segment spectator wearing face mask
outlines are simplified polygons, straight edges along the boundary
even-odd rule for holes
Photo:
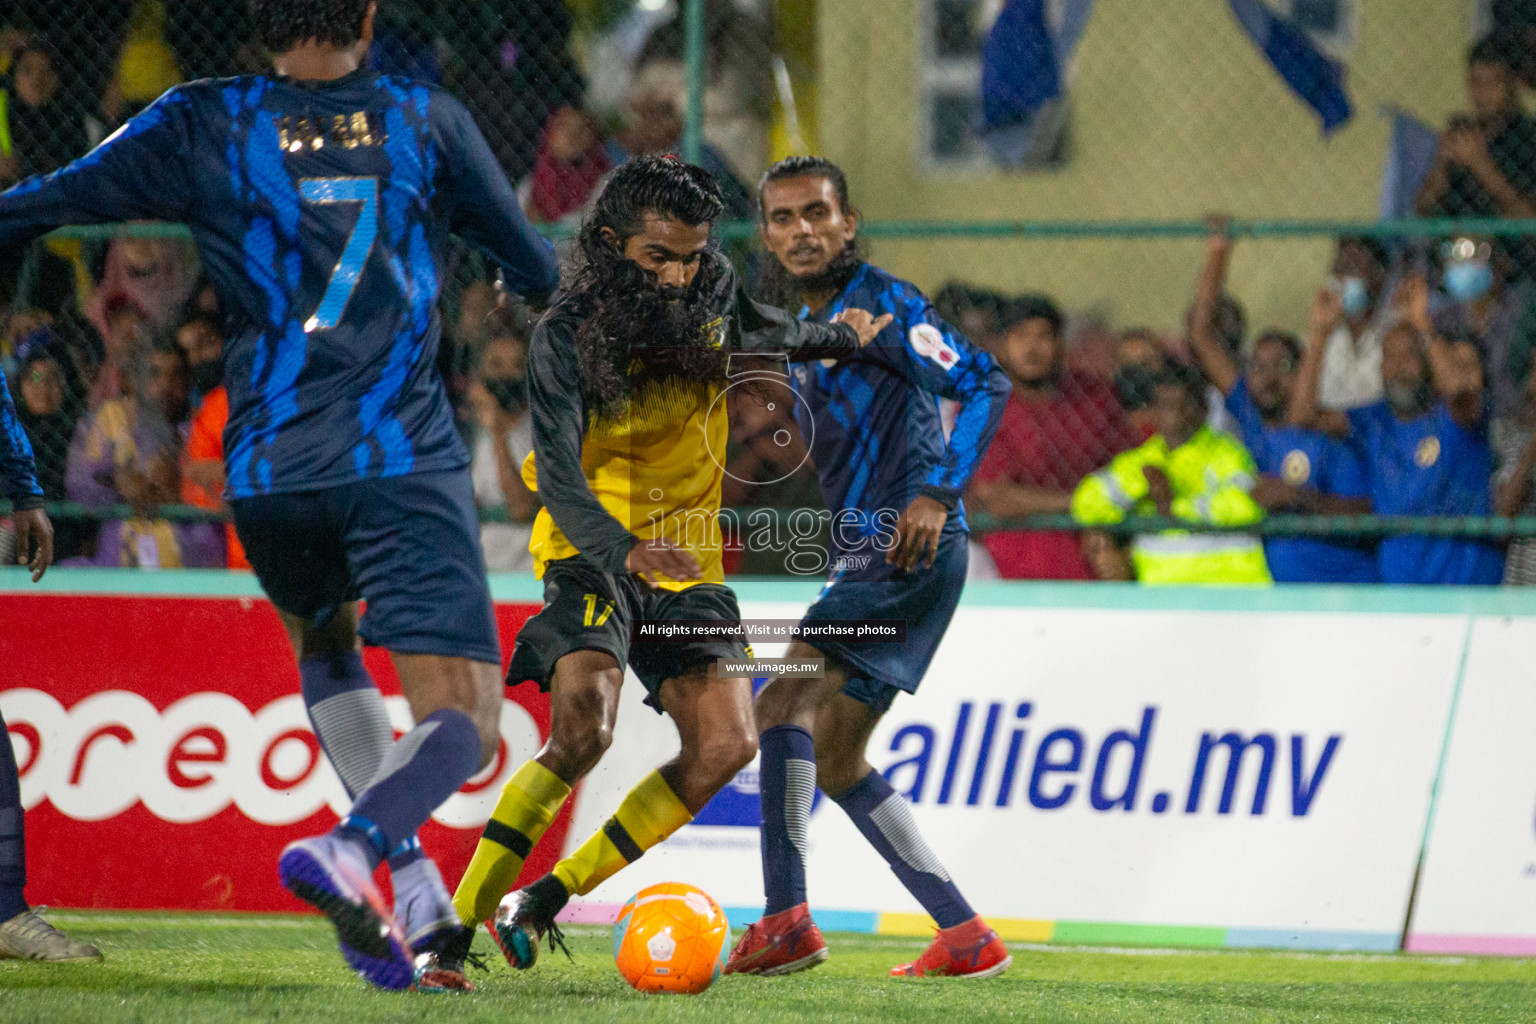
[[[1393,321],[1388,284],[1389,253],[1377,239],[1361,236],[1344,236],[1338,240],[1331,270],[1330,290],[1337,296],[1340,315],[1325,342],[1318,402],[1323,410],[1347,410],[1380,401],[1383,392],[1381,363],[1383,334]]]
[[[199,407],[207,396],[222,385],[224,336],[218,321],[208,316],[197,314],[184,321],[175,334],[176,345],[187,355],[192,402],[194,408]]]
[[[583,210],[596,187],[613,165],[596,120],[591,114],[579,108],[566,106],[555,111],[545,129],[529,185],[529,194],[524,208],[535,223],[554,223]]]
[[[1323,289],[1314,301],[1310,337],[1291,408],[1290,422],[1349,438],[1366,459],[1373,509],[1381,515],[1486,516],[1493,514],[1491,483],[1493,457],[1489,440],[1482,371],[1476,349],[1468,342],[1448,342],[1436,333],[1429,313],[1428,286],[1423,277],[1412,277],[1398,289],[1403,319],[1387,331],[1382,343],[1383,400],[1343,413],[1319,409],[1317,398],[1325,342],[1344,314],[1336,294]],[[1503,556],[1499,547],[1481,541],[1401,535],[1384,538],[1377,549],[1381,581],[1390,584],[1495,585],[1503,578]]]
[[[1442,338],[1468,340],[1477,346],[1488,372],[1487,388],[1495,417],[1516,416],[1525,404],[1520,384],[1531,359],[1532,301],[1536,296],[1536,285],[1528,279],[1515,279],[1513,263],[1507,247],[1488,237],[1458,237],[1442,244],[1441,286],[1449,303],[1433,316],[1435,329]]]
[[[1069,370],[1065,365],[1061,312],[1044,296],[1025,296],[1008,307],[1002,320],[1006,326],[994,353],[1014,384],[996,435],[976,473],[967,497],[968,506],[1001,518],[1068,512],[1079,481],[1140,440],[1113,393],[1101,380]],[[982,541],[1002,578],[1089,580],[1095,578],[1078,536],[1070,532],[999,531],[986,534]]]
[[[68,451],[76,425],[81,396],[71,386],[72,378],[62,344],[50,331],[44,329],[30,333],[16,348],[17,372],[10,381],[18,420],[28,437],[35,455],[36,478],[46,501],[67,501],[66,479]],[[56,561],[74,557],[85,550],[94,531],[92,524],[82,520],[61,519],[54,521],[54,549]]]
[[[481,350],[467,397],[477,425],[471,470],[477,505],[482,508],[505,507],[508,523],[482,523],[482,542],[488,569],[495,571],[530,571],[533,565],[528,548],[532,521],[539,508],[538,498],[524,483],[520,471],[533,446],[531,418],[529,414],[526,377],[527,325],[512,311],[497,308],[487,320],[488,336]]]

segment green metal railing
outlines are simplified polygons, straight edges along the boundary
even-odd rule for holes
[[[1196,238],[1209,234],[1209,226],[1202,220],[1167,221],[1163,220],[1049,221],[1013,220],[965,221],[871,220],[859,223],[860,236],[871,238],[1002,238],[1109,239]],[[1441,237],[1460,234],[1483,236],[1536,236],[1536,221],[1481,218],[1410,218],[1386,220],[1264,219],[1231,221],[1228,230],[1233,237],[1270,238],[1330,237],[1360,235],[1383,238],[1404,237]],[[185,225],[154,222],[65,227],[53,232],[53,237],[94,240],[121,236],[190,238]],[[759,226],[749,220],[718,224],[716,233],[726,241],[755,238]],[[553,241],[573,236],[572,229],[554,225],[538,226]]]
[[[686,0],[683,12],[685,31],[685,60],[687,99],[683,144],[683,156],[690,163],[698,163],[701,156],[704,140],[706,25],[705,0]]]
[[[1536,517],[1325,515],[1279,514],[1252,525],[1237,527],[1191,522],[1165,517],[1134,517],[1109,526],[1086,526],[1065,514],[1043,514],[1002,520],[981,512],[966,515],[973,534],[1007,531],[1073,531],[1094,530],[1122,536],[1176,530],[1194,533],[1233,533],[1263,536],[1339,538],[1415,535],[1501,541],[1536,537]],[[133,518],[136,510],[127,505],[89,507],[73,502],[55,502],[44,506],[51,519],[97,521]],[[229,514],[181,505],[156,507],[153,517],[180,523],[229,521]],[[801,512],[821,513],[815,509],[746,508],[723,508],[721,518],[727,524],[739,527],[754,513],[766,513],[784,519]],[[480,510],[481,522],[509,522],[505,508],[493,507]],[[9,503],[0,501],[0,516],[9,513]]]

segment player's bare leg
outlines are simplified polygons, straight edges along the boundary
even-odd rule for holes
[[[681,748],[677,756],[643,779],[627,796],[602,829],[535,883],[508,896],[497,910],[491,926],[499,944],[513,966],[526,968],[536,961],[538,944],[545,935],[559,936],[553,920],[573,895],[584,895],[685,824],[756,755],[750,679],[716,677],[712,668],[700,670],[665,680],[657,693],[659,702],[678,728]],[[593,743],[586,751],[589,756],[598,745]],[[589,727],[597,721],[588,714]]]
[[[459,926],[436,867],[421,852],[414,833],[434,808],[495,754],[499,732],[500,692],[499,666],[440,655],[393,653],[393,660],[417,726],[397,743],[357,650],[355,605],[346,605],[320,625],[284,613],[282,617],[305,681],[306,698],[316,730],[355,799],[353,811],[333,833],[294,843],[285,851],[279,867],[286,886],[332,918],[348,963],[379,987],[404,988],[412,984],[414,971],[412,941],[429,944]],[[387,909],[372,879],[373,866],[387,857],[393,862],[403,922]],[[434,988],[465,988],[461,976],[430,979]]]
[[[550,690],[551,718],[551,736],[533,759],[571,787],[596,766],[611,744],[624,672],[612,655],[594,650],[582,650],[562,657],[556,664]]]
[[[907,803],[867,761],[864,751],[885,710],[847,696],[848,672],[830,664],[823,679],[774,678],[758,695],[757,714],[764,749],[760,780],[763,815],[764,878],[768,901],[764,918],[749,928],[731,957],[728,973],[785,974],[815,966],[826,958],[825,944],[810,917],[805,892],[805,839],[814,791],[810,779],[838,803],[940,926],[937,938],[919,960],[893,968],[892,975],[950,975],[984,977],[1003,972],[1012,961],[997,936],[969,906],[918,831]],[[787,654],[792,661],[815,657],[821,652],[797,642]]]

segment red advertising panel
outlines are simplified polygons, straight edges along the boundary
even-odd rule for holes
[[[338,779],[323,758],[299,698],[299,678],[286,637],[272,606],[260,599],[0,594],[0,702],[17,755],[26,815],[30,901],[72,907],[234,910],[298,910],[302,906],[279,885],[275,862],[285,843],[329,828],[349,804]],[[527,684],[508,691],[498,759],[442,807],[420,837],[451,883],[466,863],[503,782],[548,736],[548,700]],[[365,661],[385,694],[397,732],[409,726],[409,714],[387,653],[369,649]],[[569,803],[527,865],[531,877],[548,869],[557,858],[569,820]],[[505,603],[496,609],[505,651],[537,605]]]

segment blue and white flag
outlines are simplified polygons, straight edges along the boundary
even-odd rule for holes
[[[1381,108],[1381,114],[1393,119],[1387,158],[1384,166],[1378,215],[1383,219],[1415,217],[1415,200],[1420,187],[1431,169],[1439,143],[1439,135],[1434,128],[1399,107],[1388,105]]]
[[[1065,70],[1090,16],[1094,0],[1065,0],[1059,25],[1053,33],[1047,16],[1046,0],[1008,0],[991,28],[983,46],[981,136],[999,162],[1012,168],[1038,162],[1053,149],[1065,120]]]
[[[1248,36],[1293,91],[1320,115],[1325,136],[1347,122],[1353,113],[1344,86],[1344,66],[1321,52],[1307,33],[1290,21],[1277,15],[1261,0],[1229,0],[1231,10]]]

